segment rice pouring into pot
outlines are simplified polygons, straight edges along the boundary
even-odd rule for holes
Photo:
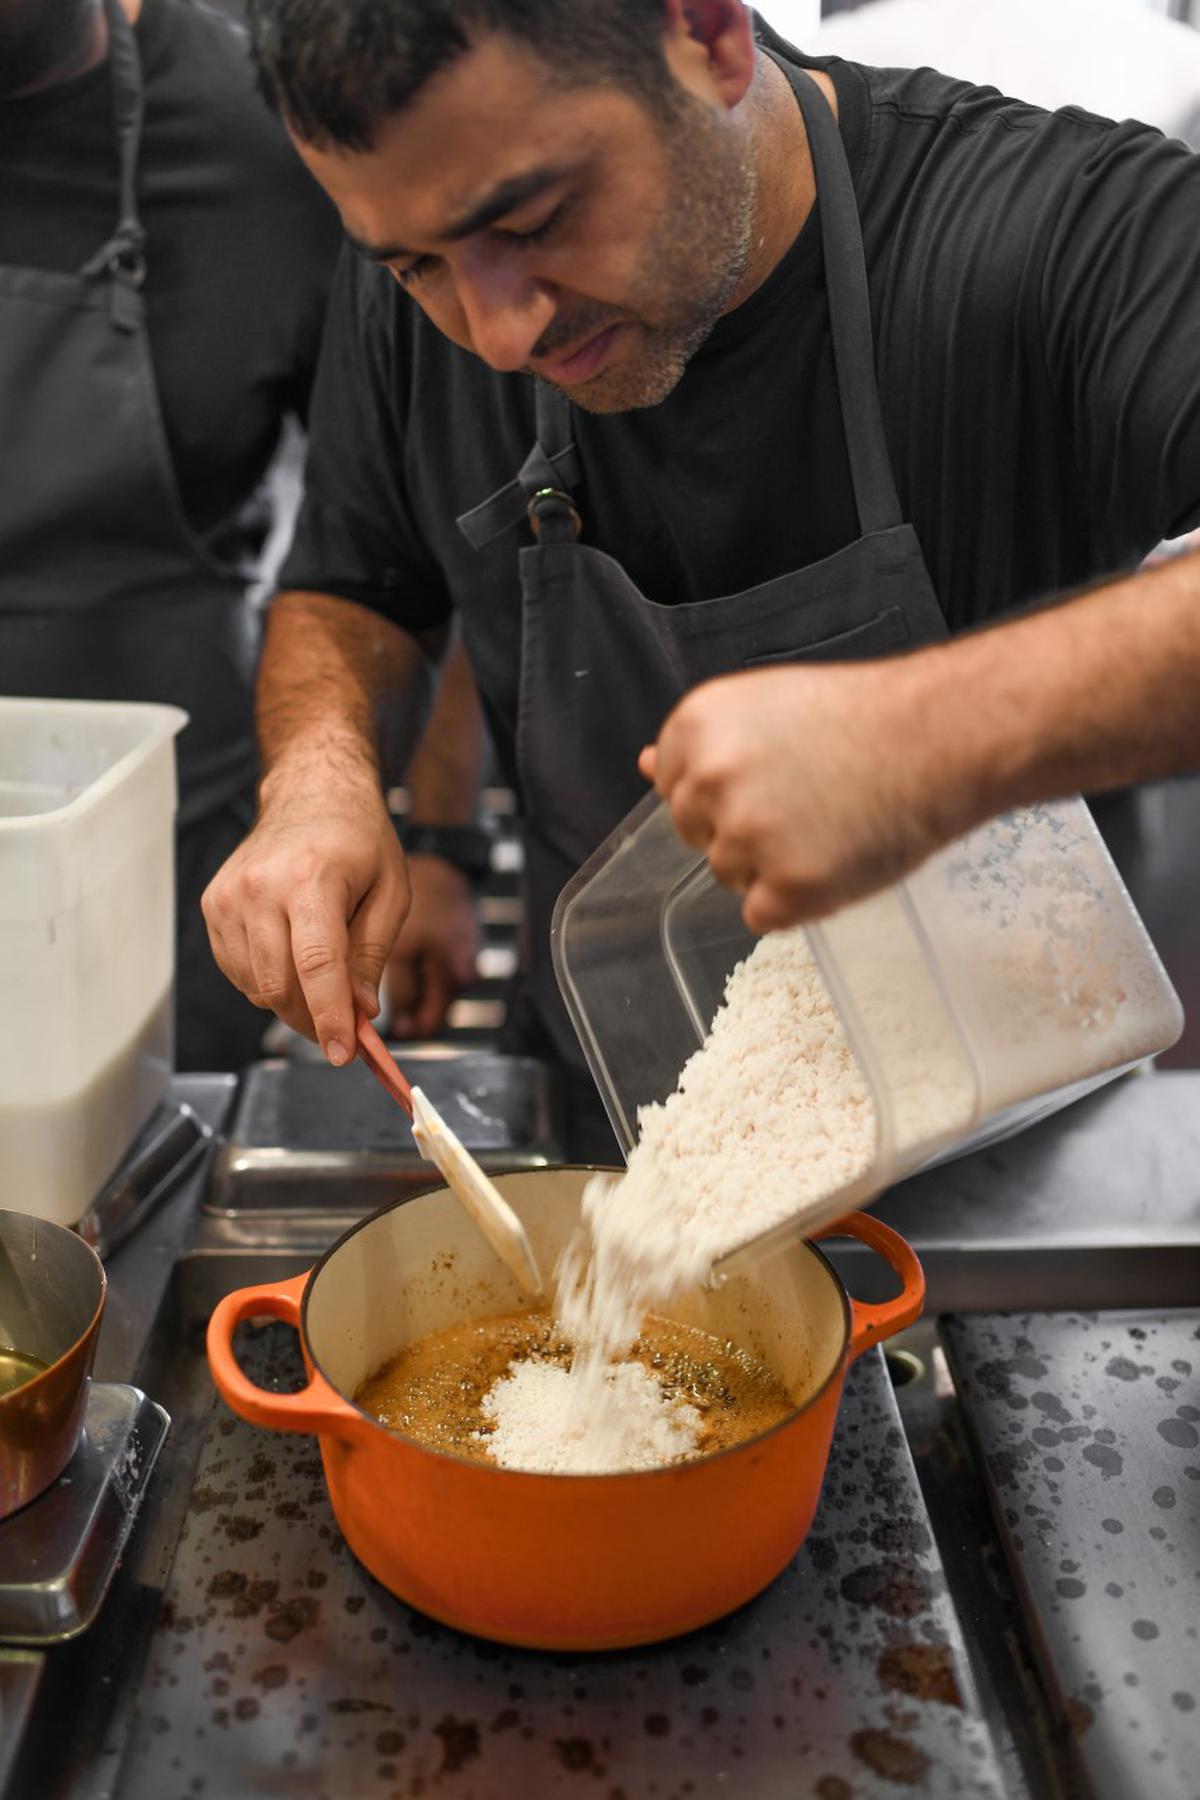
[[[877,1121],[872,1095],[818,970],[805,932],[798,928],[765,936],[733,971],[704,1043],[687,1062],[669,1099],[639,1110],[639,1138],[622,1177],[598,1176],[585,1189],[582,1230],[560,1260],[554,1317],[576,1352],[568,1371],[516,1365],[496,1383],[486,1403],[498,1426],[490,1447],[494,1460],[508,1466],[552,1471],[570,1443],[572,1468],[603,1473],[630,1466],[631,1443],[659,1445],[663,1463],[687,1455],[692,1421],[618,1359],[636,1338],[645,1317],[699,1286],[726,1253],[853,1183],[869,1169],[876,1154]],[[920,1058],[907,1101],[907,1130],[927,1136],[958,1125],[968,1116],[972,1095],[954,1052]],[[899,1036],[923,1030],[910,992],[882,990],[877,1012]],[[881,945],[880,980],[889,979],[890,960]]]
[[[609,1473],[663,1466],[713,1451],[712,1406],[747,1401],[745,1438],[785,1415],[794,1402],[778,1384],[765,1411],[753,1380],[772,1380],[764,1366],[746,1388],[740,1366],[717,1367],[731,1347],[698,1343],[669,1380],[642,1341],[665,1329],[656,1312],[704,1284],[714,1264],[733,1249],[853,1184],[870,1169],[877,1153],[876,1107],[801,928],[765,936],[732,972],[711,1027],[665,1102],[640,1109],[638,1140],[623,1176],[597,1175],[585,1189],[580,1230],[559,1260],[552,1333],[534,1312],[467,1327],[475,1372],[452,1387],[450,1411],[460,1413],[453,1449],[511,1468],[548,1473]],[[888,1032],[907,1069],[903,1126],[913,1141],[959,1125],[969,1114],[972,1092],[954,1048],[939,1056],[937,1033],[881,941],[873,1023]],[[406,1357],[402,1354],[356,1396],[383,1422],[411,1432],[421,1412],[420,1397],[405,1407]],[[431,1340],[416,1354],[425,1383],[458,1366],[464,1347]],[[430,1409],[436,1424],[434,1443],[447,1414],[441,1398]],[[504,1331],[526,1332],[507,1357]],[[496,1365],[485,1381],[479,1374],[481,1351]],[[737,1440],[725,1429],[715,1447]]]

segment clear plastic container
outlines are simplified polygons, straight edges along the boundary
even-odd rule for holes
[[[4,1001],[0,1042],[0,1203],[63,1224],[76,1223],[160,1101],[171,1074],[174,959],[174,817],[176,806],[174,739],[187,715],[170,706],[0,698],[0,995]]]
[[[1083,801],[1069,800],[1001,817],[940,853],[907,880],[804,930],[803,936],[873,1102],[875,1140],[869,1163],[852,1181],[810,1203],[785,1229],[812,1229],[869,1200],[915,1169],[1008,1135],[1173,1044],[1183,1027],[1179,1001]],[[553,921],[552,946],[559,986],[625,1155],[638,1138],[638,1109],[672,1094],[684,1064],[704,1041],[732,971],[757,943],[742,921],[740,898],[717,885],[706,863],[677,838],[667,808],[648,795],[562,891]]]

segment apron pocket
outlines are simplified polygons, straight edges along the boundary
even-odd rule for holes
[[[906,618],[900,607],[889,607],[872,619],[834,635],[800,647],[770,652],[746,659],[742,666],[747,669],[789,662],[817,662],[859,660],[882,655],[907,646],[911,640]]]

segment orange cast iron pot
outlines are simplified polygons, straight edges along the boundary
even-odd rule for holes
[[[389,1206],[352,1228],[306,1276],[236,1291],[218,1305],[208,1327],[208,1353],[215,1386],[235,1412],[260,1426],[318,1434],[332,1507],[351,1550],[384,1585],[407,1602],[453,1627],[493,1639],[544,1649],[604,1649],[649,1642],[699,1627],[750,1599],[784,1569],[804,1539],[816,1511],[847,1365],[853,1358],[917,1318],[925,1286],[917,1256],[895,1232],[869,1215],[853,1214],[823,1235],[852,1236],[880,1253],[902,1281],[902,1293],[880,1306],[852,1301],[821,1252],[803,1241],[774,1252],[755,1269],[664,1310],[664,1317],[711,1330],[768,1362],[796,1400],[796,1410],[774,1428],[721,1454],[660,1470],[604,1475],[544,1475],[508,1470],[432,1451],[381,1426],[352,1402],[355,1388],[406,1343],[450,1324],[516,1309],[525,1298],[448,1190],[440,1187]],[[593,1170],[570,1167],[502,1176],[497,1184],[526,1225],[542,1270],[548,1273],[578,1221],[582,1191]],[[280,1395],[261,1389],[241,1372],[231,1345],[237,1324],[270,1314],[298,1327],[310,1382],[300,1394]]]

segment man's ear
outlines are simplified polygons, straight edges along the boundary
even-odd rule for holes
[[[664,52],[671,73],[697,97],[709,97],[732,109],[745,95],[754,77],[755,53],[751,13],[742,0],[663,0]]]

